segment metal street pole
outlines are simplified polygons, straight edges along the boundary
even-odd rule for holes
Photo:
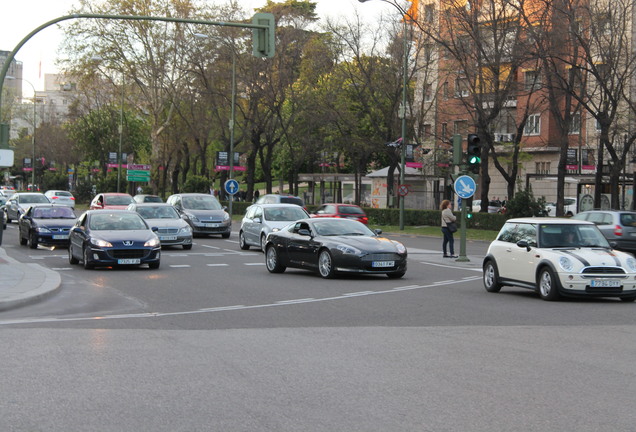
[[[121,179],[122,163],[122,152],[123,130],[123,118],[124,96],[124,76],[122,71],[121,84],[121,94],[120,113],[119,136],[118,156],[117,157],[118,162],[117,163],[118,167],[117,178],[117,192],[120,192]]]
[[[231,106],[231,116],[229,124],[230,132],[230,161],[229,178],[232,179],[233,177],[234,159],[234,134],[235,112],[236,84],[236,53],[233,45],[232,50],[232,73]],[[232,211],[232,204],[234,199],[234,195],[230,195],[229,206],[229,214],[231,219],[233,214]]]
[[[404,185],[405,181],[405,169],[407,141],[406,134],[406,121],[407,99],[408,73],[408,63],[409,47],[407,39],[407,34],[408,28],[406,11],[399,7],[398,5],[387,0],[380,0],[397,8],[403,17],[403,44],[404,50],[402,96],[402,104],[399,111],[399,115],[401,119],[401,128],[402,140],[401,145],[399,186]],[[398,194],[399,204],[399,229],[404,231],[405,201],[406,195]],[[357,0],[362,3],[370,0]]]
[[[11,76],[6,76],[5,79],[10,80],[20,80],[27,83],[32,87],[33,91],[33,122],[32,145],[32,164],[31,162],[32,170],[31,183],[33,190],[35,187],[35,160],[36,150],[35,152],[36,144],[36,93],[35,86],[29,81],[23,78],[18,78]]]

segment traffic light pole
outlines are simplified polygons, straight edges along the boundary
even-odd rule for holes
[[[459,231],[460,235],[460,251],[459,256],[456,262],[469,262],[466,252],[467,217],[467,208],[470,196],[462,199],[460,218],[460,227]],[[463,154],[461,145],[462,141],[461,135],[453,135],[453,162],[459,169],[459,176],[469,175],[467,165],[468,167],[468,161],[464,162]],[[455,184],[454,190],[455,194],[459,196],[457,193],[457,187]]]

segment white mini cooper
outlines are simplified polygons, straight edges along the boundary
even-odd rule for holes
[[[483,262],[483,280],[485,288],[488,292],[499,292],[502,286],[516,286],[536,290],[543,300],[555,300],[562,296],[619,297],[622,301],[633,302],[636,298],[636,259],[630,254],[614,250],[599,230],[594,224],[578,220],[554,218],[520,218],[508,220],[490,246]]]

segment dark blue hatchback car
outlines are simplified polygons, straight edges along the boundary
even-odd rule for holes
[[[160,267],[161,246],[159,237],[155,234],[156,228],[151,229],[144,220],[137,212],[126,210],[89,210],[82,214],[77,220],[70,233],[68,254],[70,264],[78,264],[81,260],[87,270],[99,266],[122,266],[147,264],[152,270]]]

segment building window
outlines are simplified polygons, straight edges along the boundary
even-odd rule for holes
[[[443,97],[446,99],[448,99],[450,94],[449,91],[449,86],[448,82],[444,82],[442,85],[442,89]]]
[[[468,130],[468,121],[466,120],[459,120],[453,122],[453,132],[454,134],[458,134],[463,136]]]
[[[569,127],[569,134],[578,134],[580,133],[581,125],[581,117],[580,113],[575,113],[571,114],[571,119]]]
[[[444,142],[448,142],[447,127],[447,123],[442,123],[441,128],[441,133],[442,141]]]
[[[469,87],[467,78],[463,78],[459,77],[461,78],[456,78],[455,83],[455,97],[468,97],[469,95]]]
[[[425,6],[424,16],[425,18],[425,22],[429,23],[433,23],[434,17],[434,5],[430,4],[429,4]]]
[[[433,88],[432,84],[425,84],[424,89],[424,101],[429,102],[433,99]]]
[[[424,139],[427,139],[431,137],[432,135],[432,127],[430,124],[426,124],[423,126],[424,130]]]
[[[539,135],[541,131],[541,127],[540,114],[533,114],[528,117],[524,130],[524,135]]]
[[[536,174],[550,174],[550,162],[536,162],[535,164],[535,168]]]
[[[540,75],[538,71],[525,71],[525,90],[530,91],[539,89],[541,86],[541,82]]]

